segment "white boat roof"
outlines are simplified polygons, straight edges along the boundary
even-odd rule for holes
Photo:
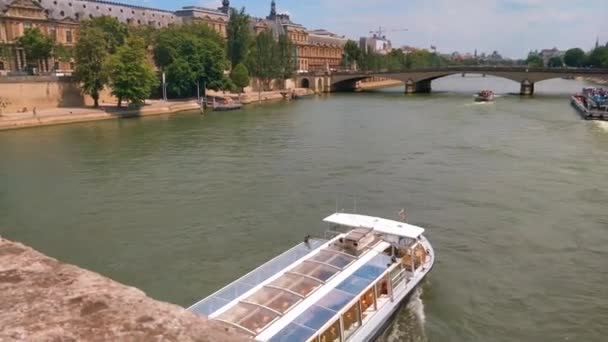
[[[391,235],[416,239],[426,231],[422,228],[405,223],[381,218],[356,214],[342,213],[336,213],[324,219],[325,222],[356,228],[363,228],[372,229],[376,232]]]

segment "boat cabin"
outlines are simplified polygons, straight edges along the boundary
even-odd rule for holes
[[[416,285],[411,282],[417,274],[432,266],[430,260],[431,248],[423,236],[424,229],[399,222],[360,215],[337,213],[324,219],[332,225],[327,239],[311,239],[294,247],[191,307],[191,311],[232,327],[258,341],[291,341],[339,342],[353,340],[358,333],[376,326],[383,308],[397,305],[404,292]]]

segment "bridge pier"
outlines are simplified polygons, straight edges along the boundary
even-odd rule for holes
[[[406,82],[405,83],[405,94],[424,93],[430,93],[431,91],[431,80],[430,80],[415,82],[411,79]]]
[[[521,82],[520,95],[526,96],[530,96],[534,94],[534,83],[533,83],[528,80],[523,80],[525,81]]]

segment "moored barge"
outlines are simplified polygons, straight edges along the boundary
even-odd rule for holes
[[[304,242],[294,247],[189,308],[191,311],[236,329],[258,341],[289,342],[333,342],[368,341],[380,335],[395,312],[432,269],[435,258],[432,246],[423,235],[425,229],[404,223],[375,217],[354,214],[336,213],[324,219],[332,226],[324,239],[307,238]]]
[[[571,103],[573,106],[579,113],[584,120],[601,120],[608,121],[608,91],[600,88],[584,88],[582,93],[576,94],[571,97]]]

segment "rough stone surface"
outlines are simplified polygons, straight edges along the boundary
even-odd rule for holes
[[[178,306],[157,301],[147,297],[141,290],[120,284],[98,274],[69,265],[48,257],[24,245],[0,238],[0,341],[177,341],[250,341],[246,337],[193,314]]]

